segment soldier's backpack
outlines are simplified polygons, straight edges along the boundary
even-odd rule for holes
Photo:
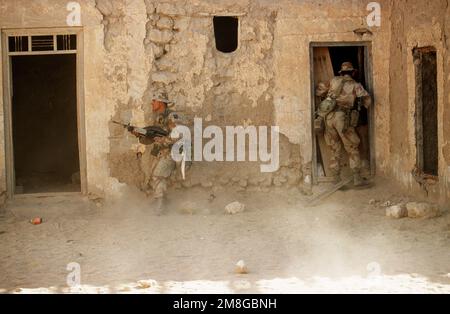
[[[314,120],[314,128],[316,133],[322,133],[325,128],[325,120],[328,115],[336,108],[337,104],[336,100],[341,94],[343,90],[345,83],[349,80],[342,78],[341,82],[336,91],[329,91],[327,97],[319,104],[317,112],[318,117]]]
[[[336,100],[341,94],[343,90],[345,83],[349,81],[344,78],[342,78],[341,82],[338,87],[337,90],[333,91],[329,91],[327,96],[326,99],[321,102],[318,107],[318,111],[317,112],[319,116],[325,119],[327,115],[333,111],[336,107],[337,103]]]

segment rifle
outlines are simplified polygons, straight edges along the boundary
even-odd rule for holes
[[[125,124],[120,122],[114,121],[112,122],[115,124],[117,124],[122,126],[130,132],[138,134],[139,136],[151,138],[160,137],[165,137],[169,135],[170,133],[162,128],[157,126],[151,126],[143,128],[136,127],[131,125],[132,124]]]

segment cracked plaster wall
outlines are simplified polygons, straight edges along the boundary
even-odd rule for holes
[[[238,184],[244,187],[248,185],[276,185],[297,184],[302,174],[309,174],[311,158],[311,98],[309,46],[311,42],[371,42],[373,83],[375,100],[375,142],[378,173],[393,177],[410,186],[409,167],[415,154],[412,139],[412,76],[409,53],[397,51],[398,43],[409,50],[415,43],[436,45],[442,52],[440,62],[441,106],[442,164],[443,182],[439,189],[448,191],[449,164],[448,113],[449,89],[448,85],[450,69],[447,52],[449,23],[449,10],[445,0],[429,6],[418,1],[382,0],[382,26],[371,28],[373,35],[361,38],[353,33],[355,28],[365,27],[367,0],[311,1],[282,0],[278,1],[182,0],[80,0],[84,41],[84,88],[86,115],[88,191],[99,196],[117,195],[128,185],[143,187],[149,175],[148,165],[152,163],[151,157],[122,129],[111,124],[111,119],[119,119],[141,125],[151,124],[150,101],[154,92],[165,91],[187,117],[203,117],[206,124],[227,125],[279,125],[282,133],[283,169],[276,175],[252,179],[259,165],[237,164],[196,164],[197,170],[185,185]],[[0,28],[15,28],[66,27],[66,3],[55,0],[0,0]],[[231,54],[223,54],[215,50],[212,15],[238,15],[240,20],[239,50]],[[408,114],[408,130],[399,130],[395,119],[402,105]],[[406,149],[409,162],[403,166],[399,164],[399,149]],[[5,191],[5,164],[2,158],[0,188]],[[408,101],[402,100],[397,90],[406,88]],[[224,178],[223,173],[241,173]],[[0,89],[0,101],[3,105],[3,90]],[[415,27],[418,17],[423,27]],[[1,122],[0,133],[5,133]],[[0,145],[4,157],[4,145]]]
[[[450,35],[450,6],[448,0],[440,0],[429,2],[411,0],[409,1],[393,1],[392,12],[392,32],[390,68],[391,87],[390,94],[391,111],[390,126],[390,145],[389,174],[411,190],[425,198],[428,197],[410,173],[416,164],[415,109],[415,72],[413,56],[413,48],[432,46],[437,49],[438,94],[438,101],[439,173],[439,183],[429,188],[428,198],[448,204],[450,199],[450,77],[450,61],[449,57]]]

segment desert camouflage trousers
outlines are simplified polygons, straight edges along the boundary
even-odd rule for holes
[[[152,175],[152,184],[154,195],[156,199],[164,197],[168,187],[168,180],[176,168],[176,164],[169,154],[168,156],[161,156],[157,162]]]
[[[325,136],[325,140],[327,144],[331,149],[332,153],[330,167],[335,175],[339,174],[341,169],[341,162],[343,151],[343,147],[349,156],[350,168],[355,172],[359,172],[361,169],[361,161],[359,147],[361,141],[354,127],[346,127],[348,124],[347,118],[345,113],[341,111],[337,111],[329,114],[326,119]]]

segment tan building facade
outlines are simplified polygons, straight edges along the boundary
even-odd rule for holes
[[[14,164],[22,163],[14,152],[21,138],[14,138],[14,124],[19,114],[14,115],[12,108],[16,80],[21,77],[19,57],[43,55],[50,56],[71,54],[76,61],[72,69],[77,122],[78,164],[82,192],[101,197],[114,197],[130,186],[141,187],[146,180],[146,165],[151,163],[134,139],[111,121],[118,120],[144,126],[151,120],[150,101],[154,93],[164,91],[189,118],[202,118],[205,124],[222,126],[233,125],[280,126],[281,135],[281,169],[275,174],[258,174],[259,165],[236,163],[195,163],[187,182],[177,183],[186,187],[237,184],[243,186],[286,187],[304,184],[306,177],[312,176],[317,183],[317,147],[312,129],[314,106],[314,54],[317,47],[333,47],[338,60],[347,51],[361,51],[365,85],[374,98],[373,109],[368,113],[370,158],[373,173],[391,178],[408,189],[447,205],[450,198],[450,63],[449,57],[450,11],[447,1],[380,1],[380,25],[366,25],[372,11],[369,1],[351,0],[327,1],[261,0],[249,1],[81,0],[73,2],[54,0],[23,1],[0,0],[1,56],[0,98],[2,118],[0,122],[0,190],[6,199],[18,192]],[[424,53],[435,60],[437,102],[434,107],[436,134],[420,133],[417,116],[419,92],[417,72]],[[424,185],[415,168],[423,163],[424,153],[417,152],[418,140],[423,138],[419,147],[427,149],[429,140],[437,146],[435,171]],[[231,47],[232,52],[221,52],[217,48],[234,46],[227,41],[220,42],[221,20],[214,17],[230,18],[237,23],[237,47]],[[37,36],[53,36],[53,51],[35,53],[45,38]],[[77,35],[76,48],[64,42],[64,35]],[[79,11],[80,25],[75,17]]]

